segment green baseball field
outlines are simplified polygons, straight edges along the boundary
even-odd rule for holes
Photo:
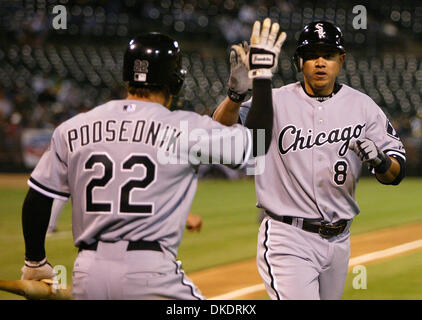
[[[360,268],[354,271],[351,267],[346,283],[343,299],[422,299],[422,240],[422,214],[422,179],[406,178],[398,187],[383,186],[374,179],[364,178],[359,183],[357,190],[357,197],[362,212],[356,217],[352,227],[352,258],[358,259]],[[253,179],[244,179],[235,181],[217,180],[208,180],[200,181],[196,196],[191,211],[203,217],[203,229],[198,233],[186,232],[179,251],[179,256],[185,270],[198,286],[207,298],[224,297],[235,299],[268,299],[254,266],[259,212],[255,207],[256,200]],[[27,190],[25,183],[26,177],[0,175],[0,279],[5,280],[19,279],[24,259],[24,245],[21,227],[21,206]],[[47,258],[54,265],[64,265],[67,271],[67,281],[71,284],[72,268],[77,251],[73,245],[71,230],[71,205],[68,204],[59,219],[58,232],[46,239]],[[21,297],[0,291],[0,299],[22,299]],[[233,279],[228,287],[224,286],[217,278],[228,279]],[[233,276],[224,273],[242,269]]]

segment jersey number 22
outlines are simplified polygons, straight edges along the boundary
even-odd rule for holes
[[[122,184],[119,189],[119,212],[127,214],[143,214],[148,215],[153,214],[153,203],[132,204],[129,202],[131,190],[136,188],[140,189],[144,189],[154,182],[156,174],[156,166],[152,160],[146,155],[135,154],[131,156],[123,162],[121,172],[132,171],[136,165],[142,165],[145,169],[145,176],[141,179],[131,179]],[[114,174],[115,166],[111,158],[106,154],[92,154],[85,164],[85,170],[93,170],[95,165],[101,165],[104,169],[104,173],[102,177],[98,178],[92,178],[86,186],[85,190],[86,200],[86,211],[89,213],[112,213],[112,203],[108,202],[96,202],[93,198],[93,192],[94,188],[106,188],[108,183],[112,180]]]

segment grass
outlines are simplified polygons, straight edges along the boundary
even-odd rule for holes
[[[370,300],[374,299],[383,300],[418,300],[422,299],[422,278],[421,274],[422,266],[422,252],[419,251],[399,257],[367,266],[366,267],[366,290],[359,286],[355,289],[353,286],[354,278],[364,274],[349,272],[347,277],[345,289],[343,295],[343,299],[350,300]],[[363,284],[358,277],[354,283]]]
[[[191,211],[202,216],[203,220],[203,227],[200,233],[191,234],[186,232],[179,251],[179,257],[184,264],[185,270],[188,272],[252,257],[256,249],[256,238],[259,226],[257,221],[258,211],[255,207],[256,201],[254,185],[252,180],[231,181],[210,180],[200,183]]]
[[[352,227],[352,235],[368,232],[384,228],[421,221],[422,221],[422,198],[419,191],[422,190],[422,179],[416,178],[406,178],[399,186],[388,186],[380,184],[374,179],[370,179],[366,178],[361,180],[358,185],[356,197],[361,208],[361,212],[354,220]]]
[[[412,253],[400,256],[384,261],[371,264],[365,267],[366,278],[361,268],[354,273],[351,269],[347,275],[342,300],[422,300],[422,278],[421,274],[422,266],[422,251],[417,251]],[[263,294],[258,300],[269,300],[268,294]]]
[[[226,181],[222,180],[206,180],[199,183],[198,190],[191,211],[203,217],[203,230],[199,233],[190,233],[186,232],[179,251],[179,257],[187,273],[215,266],[255,257],[257,233],[259,225],[257,221],[258,211],[255,207],[256,200],[253,180]],[[420,192],[422,188],[422,179],[415,179],[407,178],[398,187],[384,186],[372,179],[362,179],[359,183],[356,195],[361,208],[361,212],[356,219],[352,227],[352,234],[358,234],[388,227],[422,221],[421,213],[422,203]],[[16,279],[20,277],[20,269],[23,265],[24,253],[24,245],[21,227],[21,208],[26,192],[26,188],[0,188],[0,245],[2,249],[0,253],[0,279]],[[73,246],[71,235],[71,208],[68,204],[59,220],[59,235],[46,239],[46,248],[49,260],[54,264],[64,265],[68,271],[68,281],[71,282],[71,272],[77,251]],[[0,292],[0,299],[14,299],[16,296]],[[379,271],[381,278],[383,273],[382,267]],[[417,268],[413,271],[417,273]]]

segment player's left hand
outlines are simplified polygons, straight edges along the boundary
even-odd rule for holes
[[[247,59],[249,68],[249,78],[266,78],[271,79],[277,68],[279,55],[282,46],[286,38],[286,33],[283,32],[277,37],[279,30],[279,24],[275,23],[271,24],[271,18],[266,18],[261,25],[260,21],[256,21],[254,23],[250,40],[250,47],[247,55]]]
[[[194,214],[190,212],[187,219],[186,227],[189,232],[200,231],[202,227],[202,220],[201,216]]]
[[[21,270],[22,273],[21,280],[37,280],[54,279],[56,275],[50,263],[49,263],[45,257],[42,261],[29,261],[25,260],[25,263]]]
[[[384,170],[390,160],[388,156],[377,147],[373,141],[369,139],[363,138],[364,139],[359,139],[349,146],[349,149],[353,150],[360,158],[363,162],[368,164],[375,169],[376,172],[383,173],[388,170]]]
[[[243,102],[246,96],[247,92],[252,89],[252,80],[248,76],[248,71],[249,71],[246,58],[249,48],[247,41],[243,41],[245,42],[234,45],[232,45],[230,53],[230,74],[228,84],[229,88],[228,95],[231,100],[235,102]]]

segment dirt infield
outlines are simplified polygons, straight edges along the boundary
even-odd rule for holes
[[[24,187],[27,185],[27,181],[29,177],[29,174],[9,174],[1,173],[0,176],[0,187],[12,187],[10,188],[19,187]]]
[[[262,280],[257,271],[255,259],[249,260],[192,273],[188,275],[200,289],[204,296],[208,298],[224,294],[232,291],[262,283]],[[396,246],[413,241],[422,239],[422,223],[395,227],[351,237],[351,258]],[[265,295],[265,291],[263,290],[248,295],[235,297],[238,299],[255,299],[260,298]]]

